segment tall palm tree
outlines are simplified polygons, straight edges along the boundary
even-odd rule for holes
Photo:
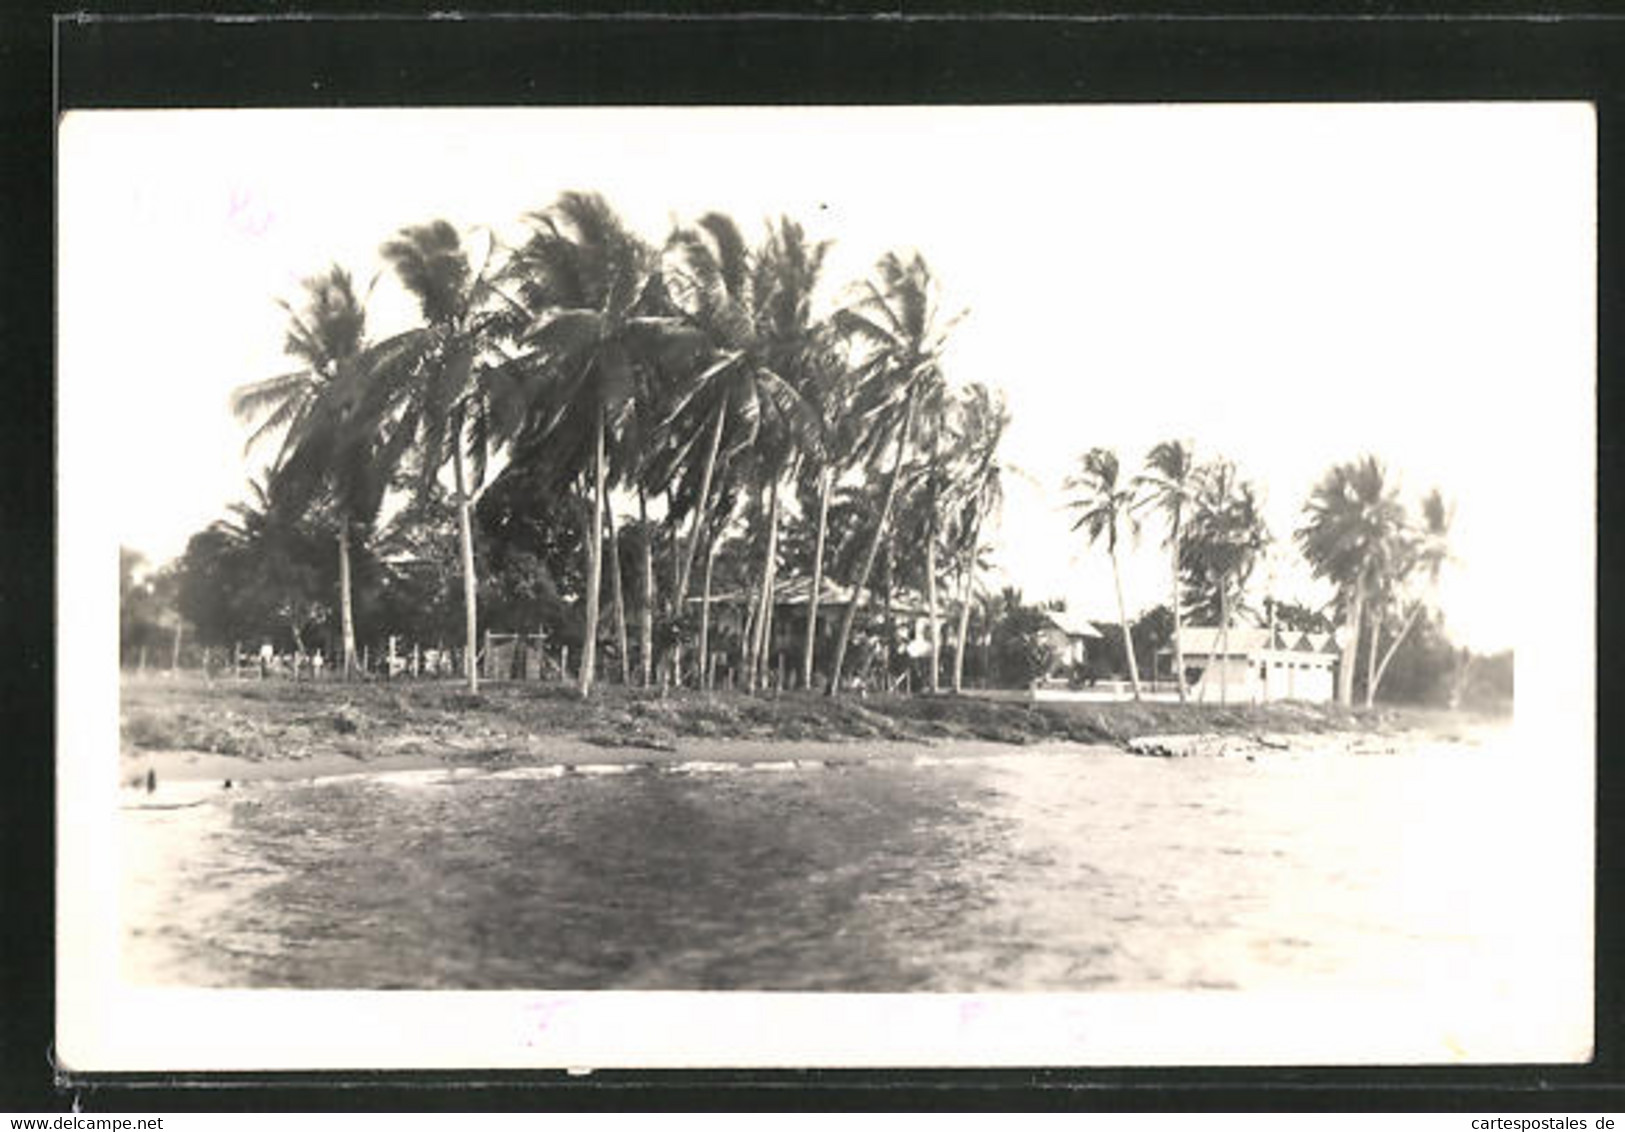
[[[512,256],[508,274],[519,281],[521,297],[533,316],[519,340],[529,350],[520,369],[531,386],[526,447],[556,468],[562,483],[584,470],[590,477],[593,500],[586,534],[587,586],[579,691],[589,695],[595,674],[605,516],[610,475],[609,454],[626,431],[644,357],[680,331],[674,318],[660,311],[659,277],[653,250],[628,229],[599,194],[567,192],[550,209],[530,214],[531,236]]]
[[[829,693],[837,693],[857,608],[882,543],[886,540],[901,473],[914,441],[915,420],[921,404],[935,402],[943,383],[941,357],[948,332],[961,315],[945,320],[940,317],[936,283],[926,262],[918,253],[907,259],[892,251],[878,261],[875,278],[866,282],[854,301],[834,314],[836,329],[861,349],[863,360],[854,368],[851,408],[855,431],[854,462],[876,470],[889,454],[891,462],[883,501],[838,632]]]
[[[1182,524],[1195,498],[1196,480],[1192,446],[1187,442],[1172,440],[1157,443],[1147,455],[1145,472],[1136,477],[1136,487],[1140,493],[1137,506],[1159,509],[1167,518],[1172,581],[1172,607],[1174,622],[1173,651],[1179,701],[1184,704],[1188,697],[1182,646],[1182,610],[1180,568]]]
[[[490,276],[495,245],[493,238],[477,267],[456,228],[445,219],[403,228],[381,248],[381,255],[419,307],[422,324],[366,350],[354,370],[354,389],[339,391],[353,407],[348,415],[356,431],[378,430],[391,451],[412,454],[417,468],[419,497],[429,494],[448,461],[453,470],[454,504],[458,518],[465,629],[464,668],[470,691],[478,690],[477,590],[471,522],[474,494],[483,486],[486,464],[494,448],[512,431],[516,417],[506,372],[490,358],[495,341],[517,329],[513,310],[492,302],[497,294]]]
[[[1080,472],[1065,482],[1066,489],[1074,493],[1068,505],[1079,514],[1072,527],[1074,531],[1084,529],[1092,546],[1104,536],[1111,561],[1124,645],[1134,699],[1138,701],[1141,695],[1137,665],[1133,649],[1121,586],[1118,553],[1119,535],[1125,531],[1132,536],[1137,527],[1132,507],[1134,500],[1132,487],[1122,479],[1118,455],[1109,449],[1097,447],[1086,452],[1080,459]]]
[[[760,253],[753,255],[732,218],[713,212],[674,232],[668,244],[668,281],[673,302],[705,339],[708,359],[677,396],[668,424],[676,438],[663,471],[669,476],[679,474],[697,448],[703,451],[691,534],[682,554],[672,608],[680,612],[686,599],[695,553],[711,514],[717,464],[754,449],[759,483],[777,499],[777,485],[815,424],[813,412],[795,384],[777,369],[796,363],[794,327],[807,319],[806,308],[817,263],[797,262],[793,256],[811,254],[821,262],[822,252],[809,253],[798,229],[786,222]],[[770,567],[774,540],[770,536],[763,574],[768,582],[762,599],[771,611]],[[771,508],[766,521],[776,526],[776,508]],[[731,426],[731,440],[722,444]]]
[[[1392,590],[1396,591],[1419,584],[1424,591],[1435,587],[1444,564],[1449,560],[1448,536],[1454,513],[1454,507],[1447,504],[1442,494],[1435,488],[1422,501],[1421,524],[1407,528],[1398,535],[1392,557],[1394,561]],[[1400,647],[1426,608],[1424,596],[1420,592],[1411,599],[1411,606],[1393,640],[1368,672],[1366,706],[1372,706],[1386,670]],[[1376,657],[1380,638],[1375,631],[1368,656]],[[1374,630],[1380,631],[1380,620],[1374,620]]]
[[[1293,536],[1314,574],[1332,582],[1338,589],[1345,619],[1338,676],[1337,699],[1343,706],[1352,704],[1354,673],[1365,603],[1382,577],[1395,533],[1403,524],[1403,512],[1394,489],[1387,484],[1385,469],[1375,457],[1367,456],[1331,467],[1313,489],[1303,511],[1304,521]]]
[[[1196,491],[1190,520],[1182,546],[1182,564],[1187,577],[1216,591],[1219,617],[1220,702],[1228,702],[1228,649],[1230,624],[1260,554],[1270,541],[1253,485],[1241,480],[1234,465],[1228,460],[1218,460],[1200,467],[1196,473]]]
[[[953,692],[962,692],[963,666],[972,592],[982,545],[981,535],[985,521],[999,510],[1003,499],[1002,463],[998,451],[1010,419],[1003,395],[991,393],[985,385],[973,382],[962,391],[954,418],[952,495],[955,517],[951,530],[959,580],[959,619],[952,679]]]
[[[356,652],[351,577],[350,542],[352,523],[378,508],[372,497],[382,498],[381,478],[372,472],[371,462],[352,449],[347,455],[332,450],[333,430],[323,428],[321,459],[311,442],[312,426],[327,414],[318,412],[323,394],[360,355],[364,347],[365,303],[355,292],[350,274],[335,264],[326,273],[303,280],[304,302],[299,309],[279,299],[289,321],[283,350],[302,365],[296,370],[237,388],[229,401],[234,415],[253,427],[244,449],[248,451],[280,434],[285,438],[272,469],[298,464],[315,475],[305,479],[309,491],[344,471],[337,484],[341,498],[337,533],[344,676],[348,678],[354,668]]]

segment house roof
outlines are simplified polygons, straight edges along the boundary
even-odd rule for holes
[[[1049,622],[1070,637],[1101,639],[1102,635],[1090,621],[1075,613],[1064,611],[1048,613]]]
[[[1335,635],[1326,633],[1303,633],[1282,629],[1277,630],[1273,642],[1268,627],[1233,626],[1229,629],[1224,656],[1243,656],[1262,651],[1292,651],[1317,654],[1335,652],[1337,648]],[[1185,626],[1180,635],[1181,650],[1186,657],[1220,655],[1221,630],[1217,627],[1201,626]]]

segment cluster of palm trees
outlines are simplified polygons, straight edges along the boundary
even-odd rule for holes
[[[1112,565],[1118,610],[1133,695],[1139,700],[1141,688],[1121,586],[1118,550],[1120,538],[1137,536],[1144,512],[1160,512],[1167,525],[1166,543],[1172,568],[1173,649],[1177,691],[1181,703],[1189,698],[1181,641],[1184,607],[1193,600],[1202,607],[1216,605],[1221,649],[1226,649],[1233,612],[1269,536],[1253,485],[1241,479],[1232,461],[1221,458],[1198,464],[1189,441],[1169,440],[1158,443],[1147,453],[1142,470],[1131,477],[1125,474],[1117,454],[1109,448],[1096,447],[1081,455],[1079,471],[1064,486],[1073,494],[1067,504],[1078,513],[1072,530],[1083,530],[1092,545],[1104,539]]]
[[[1147,453],[1142,470],[1129,478],[1112,449],[1096,447],[1080,456],[1078,472],[1066,480],[1070,508],[1077,513],[1072,530],[1082,530],[1092,545],[1103,541],[1111,560],[1127,664],[1134,698],[1142,691],[1121,588],[1118,549],[1121,538],[1137,536],[1145,511],[1161,513],[1172,570],[1173,652],[1179,701],[1188,699],[1181,639],[1185,610],[1219,627],[1219,654],[1228,655],[1229,631],[1252,573],[1271,540],[1254,485],[1241,478],[1234,463],[1221,457],[1198,464],[1189,441],[1160,442]],[[1379,459],[1367,456],[1332,467],[1312,490],[1294,538],[1312,572],[1337,588],[1332,610],[1343,625],[1337,693],[1339,703],[1351,704],[1361,642],[1366,642],[1365,703],[1370,707],[1390,662],[1426,607],[1426,599],[1446,559],[1451,512],[1437,488],[1423,498],[1418,520],[1410,518]],[[1220,666],[1221,685],[1228,667]],[[1383,632],[1391,634],[1383,650]]]
[[[1336,586],[1336,604],[1346,631],[1342,633],[1337,695],[1340,703],[1351,704],[1360,643],[1366,644],[1365,705],[1371,707],[1390,662],[1421,616],[1449,555],[1447,539],[1454,512],[1437,488],[1423,496],[1418,517],[1409,516],[1381,461],[1370,455],[1331,467],[1314,487],[1304,509],[1304,523],[1293,535],[1313,572]],[[1382,648],[1384,631],[1391,633],[1386,649]]]
[[[951,388],[941,366],[946,337],[956,320],[941,310],[938,285],[922,256],[890,252],[822,318],[814,309],[828,244],[811,240],[797,222],[780,218],[753,247],[728,215],[708,213],[654,244],[630,230],[601,195],[571,191],[525,218],[527,236],[507,247],[487,228],[464,233],[442,220],[400,229],[380,255],[418,305],[418,325],[377,342],[366,335],[366,298],[339,266],[306,282],[304,303],[287,306],[287,351],[299,368],[238,389],[232,409],[252,427],[249,445],[281,439],[268,479],[279,499],[335,515],[345,673],[356,664],[349,561],[353,540],[369,537],[391,492],[410,487],[422,499],[449,478],[459,528],[468,686],[478,689],[476,571],[470,512],[496,459],[523,469],[545,490],[582,504],[586,568],[579,689],[587,695],[596,677],[606,532],[622,680],[632,682],[615,503],[632,506],[647,532],[651,502],[659,501],[672,570],[657,595],[654,538],[642,537],[640,680],[654,683],[657,654],[674,682],[705,674],[711,563],[743,510],[766,528],[743,671],[748,687],[766,674],[784,493],[811,484],[820,503],[802,680],[811,687],[829,502],[838,484],[865,476],[885,479],[825,675],[831,692],[839,689],[861,597],[902,498],[923,518],[932,634],[931,687],[939,686],[938,555],[947,555],[963,599],[973,583],[985,524],[1001,499],[998,447],[1008,420],[1001,397],[978,384]],[[697,664],[683,661],[690,593],[699,563],[704,563]],[[658,606],[676,628],[667,647],[656,647],[653,619]]]

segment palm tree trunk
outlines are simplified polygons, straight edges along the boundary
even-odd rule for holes
[[[715,539],[708,540],[706,560],[703,575],[700,622],[698,642],[699,686],[702,690],[707,690],[706,678],[708,673],[709,657],[708,643],[713,570],[718,545]]]
[[[1176,512],[1172,520],[1172,572],[1173,576],[1172,605],[1174,626],[1173,656],[1176,673],[1176,682],[1179,701],[1184,704],[1189,699],[1185,675],[1185,666],[1182,647],[1182,606],[1179,564],[1181,544],[1180,517]]]
[[[759,641],[756,651],[756,659],[759,670],[758,685],[765,687],[771,669],[772,637],[776,575],[776,554],[780,507],[779,502],[779,480],[775,479],[771,488],[768,512],[768,540],[763,569],[763,585],[758,630]]]
[[[1363,618],[1364,606],[1364,581],[1361,575],[1354,580],[1350,609],[1346,618],[1347,638],[1342,644],[1338,678],[1337,701],[1344,706],[1353,706],[1353,682],[1359,638],[1359,629]]]
[[[464,667],[470,693],[478,693],[478,655],[476,589],[471,524],[471,506],[467,491],[461,438],[463,433],[460,426],[453,431],[453,445],[454,485],[456,494],[463,581],[463,593],[465,609],[465,636]]]
[[[828,511],[833,475],[831,471],[825,469],[820,478],[820,499],[811,590],[809,596],[806,635],[803,662],[803,687],[809,689],[813,686],[819,602],[821,593]]]
[[[699,498],[697,502],[692,532],[685,549],[677,578],[674,609],[680,610],[687,593],[695,552],[701,537],[707,515],[714,472],[725,425],[727,404],[725,399],[718,408],[702,474]]]
[[[349,537],[349,519],[341,518],[338,536],[343,664],[344,679],[349,680],[354,665],[355,649],[355,637],[353,615],[351,569]]]
[[[1221,620],[1219,647],[1220,669],[1220,704],[1227,704],[1228,680],[1228,632],[1230,619],[1228,597],[1228,574],[1222,574],[1220,578],[1220,598]]]
[[[1412,628],[1418,620],[1423,608],[1422,602],[1418,601],[1407,618],[1399,633],[1386,650],[1377,666],[1374,677],[1370,682],[1371,694],[1373,699],[1389,664]]]
[[[755,652],[757,638],[756,629],[760,612],[759,591],[747,584],[741,607],[740,649],[741,653],[740,666],[741,681],[745,691],[753,693],[756,669]]]
[[[606,489],[604,415],[601,404],[596,410],[594,425],[594,492],[595,498],[589,532],[586,608],[579,679],[579,693],[585,698],[591,691],[596,659],[596,642],[602,578],[602,528]]]
[[[1119,608],[1120,622],[1131,682],[1132,693],[1135,701],[1142,699],[1136,659],[1121,587],[1118,557],[1114,545],[1110,551],[1117,602]]]
[[[640,661],[642,686],[647,687],[652,684],[653,642],[654,579],[652,533],[648,522],[645,490],[640,486],[637,490],[640,526],[642,534],[641,558],[642,572],[642,605],[640,621]]]
[[[970,541],[972,549],[966,556],[960,579],[960,606],[952,680],[953,691],[958,695],[963,689],[963,674],[966,649],[974,566],[974,549],[977,539],[974,529]]]
[[[1374,705],[1376,686],[1375,680],[1380,643],[1381,623],[1381,608],[1373,602],[1371,617],[1369,617],[1371,633],[1367,651],[1367,680],[1365,694],[1365,707],[1370,708]]]
[[[892,533],[888,532],[884,548],[884,559],[882,567],[884,592],[883,603],[883,621],[885,637],[884,657],[886,690],[890,692],[895,656],[895,643],[896,637],[893,604],[895,541]]]
[[[830,695],[838,693],[845,655],[859,602],[888,525],[912,427],[914,412],[914,398],[910,393],[905,412],[904,424],[893,466],[889,474],[882,511],[867,550],[839,629],[831,672]]]
[[[927,534],[926,559],[926,586],[931,649],[930,658],[929,687],[933,694],[940,693],[939,669],[940,665],[940,629],[938,619],[938,600],[936,580],[936,546],[934,512],[935,503],[933,499],[933,518]]]
[[[671,598],[672,643],[662,664],[669,667],[672,687],[681,686],[682,644],[680,631],[683,601],[677,594],[682,554],[681,540],[675,517],[676,512],[674,487],[669,482],[665,489],[666,511],[666,521],[669,527],[671,586],[670,590]]]
[[[622,686],[631,685],[631,661],[624,599],[618,531],[613,512],[613,505],[606,497],[605,518],[608,529],[611,562],[610,566],[612,582],[612,602],[619,653],[619,662]]]

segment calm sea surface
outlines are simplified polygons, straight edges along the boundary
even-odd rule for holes
[[[411,772],[221,789],[197,783],[184,809],[123,809],[122,973],[138,983],[304,988],[913,990],[942,991],[1420,986],[1494,962],[1502,891],[1494,797],[1505,783],[1500,760],[1473,745],[1447,744],[1389,755],[1284,754],[1245,758],[1156,759],[1078,747],[959,759],[950,748],[906,761],[839,767],[781,763],[601,774]]]

